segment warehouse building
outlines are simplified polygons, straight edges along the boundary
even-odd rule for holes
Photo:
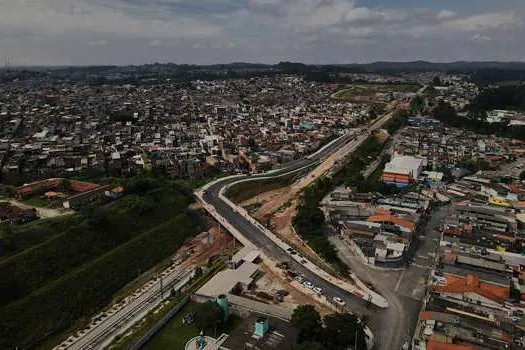
[[[392,184],[398,187],[405,187],[417,182],[419,176],[422,171],[425,164],[425,159],[409,156],[402,156],[396,155],[390,162],[386,163],[382,176],[383,181],[388,184]]]

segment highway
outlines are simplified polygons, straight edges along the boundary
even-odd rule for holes
[[[329,155],[338,154],[343,158],[352,152],[367,139],[370,132],[381,127],[385,122],[389,120],[392,114],[388,114],[378,119],[371,125],[363,129],[363,132],[353,138],[345,136],[335,140],[308,157],[282,165],[278,168],[263,174],[248,176],[232,176],[214,181],[196,192],[197,197],[202,201],[206,210],[215,217],[235,236],[244,244],[249,244],[257,248],[269,259],[275,263],[285,261],[290,262],[293,270],[303,276],[317,286],[321,287],[329,301],[335,296],[345,300],[347,311],[353,312],[359,315],[363,315],[369,312],[369,302],[358,297],[342,287],[334,277],[334,282],[320,276],[302,264],[295,260],[296,258],[269,236],[265,229],[243,214],[243,209],[231,204],[225,199],[223,194],[230,185],[243,181],[254,181],[271,178],[277,178],[285,175],[302,172],[305,168],[318,164]]]

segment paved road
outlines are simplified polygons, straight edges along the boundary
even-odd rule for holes
[[[336,295],[346,301],[347,310],[360,315],[369,314],[371,309],[375,310],[379,309],[367,302],[353,295],[335,284],[329,282],[313,273],[302,265],[291,259],[289,253],[282,249],[255,225],[220,198],[221,190],[245,177],[235,176],[219,180],[206,188],[203,192],[202,199],[208,204],[212,206],[214,210],[249,241],[273,261],[286,261],[291,262],[291,267],[298,273],[303,275],[315,285],[321,287],[329,300]],[[349,138],[345,137],[338,139],[312,155],[306,158],[288,163],[265,174],[252,176],[248,178],[254,181],[258,178],[271,176],[276,177],[296,171],[300,172],[303,168],[318,164],[327,156],[346,147],[345,153],[351,152],[363,141],[368,137],[368,131],[376,129],[389,119],[390,114],[380,118],[349,143],[356,146],[348,147]]]
[[[370,327],[375,330],[376,340],[376,349],[401,349],[405,341],[411,338],[426,289],[426,283],[429,273],[435,264],[435,253],[439,244],[439,234],[436,230],[442,222],[447,213],[447,207],[441,207],[432,213],[429,220],[419,238],[421,243],[415,253],[413,264],[406,269],[388,270],[366,265],[362,261],[338,235],[329,236],[331,242],[335,245],[342,260],[349,265],[353,272],[361,279],[372,283],[382,296],[389,301],[389,308],[368,313]]]

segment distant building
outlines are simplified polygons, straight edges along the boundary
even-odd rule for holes
[[[382,179],[385,183],[392,184],[398,187],[405,187],[417,182],[424,165],[424,159],[410,156],[395,156],[391,161],[386,164],[383,172]]]

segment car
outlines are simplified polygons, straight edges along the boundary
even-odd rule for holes
[[[319,287],[314,287],[313,290],[316,294],[321,295],[323,294],[323,289]]]
[[[301,276],[296,276],[295,279],[297,281],[300,283],[303,283],[304,282],[304,278]]]
[[[314,288],[314,284],[313,283],[309,281],[305,281],[304,283],[303,281],[303,285],[308,288],[311,289],[313,289]]]
[[[300,262],[303,264],[306,264],[308,262],[304,259],[303,258]]]
[[[510,317],[510,321],[513,323],[516,323],[520,321],[520,318],[518,317]]]
[[[333,297],[333,301],[337,304],[341,306],[345,306],[346,304],[347,303],[340,298],[338,297]]]

